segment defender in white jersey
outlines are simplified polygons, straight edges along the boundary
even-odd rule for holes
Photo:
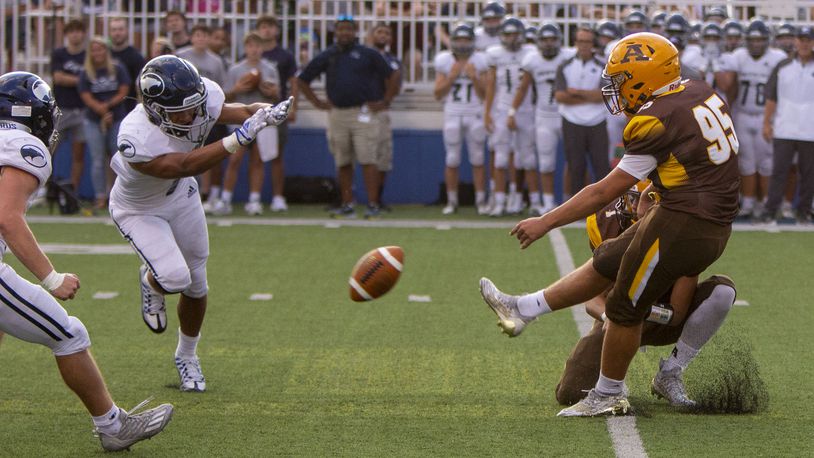
[[[769,180],[772,174],[773,150],[772,145],[762,136],[763,117],[766,99],[765,88],[773,69],[787,57],[783,51],[769,47],[771,33],[767,24],[760,20],[752,20],[746,28],[746,48],[735,49],[723,70],[729,72],[734,98],[731,104],[734,112],[734,124],[737,130],[741,148],[738,157],[738,161],[742,185],[742,201],[739,216],[743,217],[760,216],[762,203],[768,193]]]
[[[205,391],[205,381],[196,352],[207,303],[206,263],[209,252],[206,222],[194,176],[204,172],[230,155],[249,146],[263,128],[276,125],[285,120],[290,100],[273,107],[267,104],[224,104],[224,93],[217,84],[200,76],[192,64],[175,56],[160,56],[148,62],[137,80],[137,88],[142,102],[122,121],[118,137],[118,150],[111,165],[118,176],[111,193],[110,208],[111,217],[124,238],[128,240],[143,261],[139,274],[142,302],[142,318],[150,330],[157,333],[165,332],[167,324],[164,295],[180,293],[178,312],[180,324],[178,345],[175,356],[182,391]],[[221,141],[202,146],[214,123],[243,125]]]
[[[501,25],[501,45],[492,47],[487,50],[487,57],[489,68],[486,79],[486,91],[484,107],[484,123],[490,135],[490,145],[494,151],[494,161],[495,201],[490,216],[502,216],[506,207],[506,177],[510,153],[514,151],[514,167],[519,170],[532,170],[536,168],[536,156],[534,150],[534,129],[533,106],[531,102],[531,93],[528,93],[521,103],[515,109],[512,104],[515,92],[521,80],[521,63],[526,54],[537,51],[535,46],[523,44],[524,26],[518,18],[507,17]],[[528,183],[529,187],[534,186],[536,191],[536,184]]]
[[[170,420],[173,412],[173,405],[165,404],[138,414],[121,410],[113,401],[102,376],[89,350],[90,342],[88,331],[80,320],[68,314],[55,299],[65,300],[74,299],[80,287],[79,277],[70,273],[58,273],[41,249],[24,219],[29,199],[48,181],[52,168],[49,146],[56,147],[57,137],[54,127],[59,117],[59,111],[49,85],[36,75],[24,72],[14,72],[0,76],[0,211],[0,331],[25,341],[43,345],[51,349],[64,382],[81,400],[91,416],[103,449],[111,451],[122,450],[141,440],[149,438],[161,432]],[[39,285],[31,284],[1,260],[7,248],[40,281]]]
[[[536,108],[534,113],[535,125],[535,140],[537,156],[537,167],[542,183],[542,203],[538,192],[533,192],[529,185],[530,215],[539,216],[553,209],[556,205],[554,199],[554,174],[556,166],[556,156],[558,144],[562,141],[562,119],[558,111],[558,105],[554,95],[554,86],[557,69],[563,62],[574,55],[573,50],[562,50],[562,34],[558,25],[551,23],[545,23],[539,28],[537,36],[538,52],[528,52],[521,62],[522,78],[514,97],[513,106],[518,107],[526,97],[529,87],[535,86],[537,97]],[[527,181],[536,183],[538,177],[534,170],[528,170]]]
[[[472,169],[478,214],[487,213],[484,163],[486,132],[484,127],[482,102],[484,94],[484,85],[483,80],[488,67],[485,54],[474,51],[474,32],[471,26],[462,23],[454,29],[451,36],[451,51],[443,51],[436,56],[435,61],[436,76],[434,94],[437,100],[444,99],[444,115],[443,138],[446,153],[445,162],[445,177],[447,193],[447,204],[441,213],[446,215],[454,213],[458,206],[458,187],[462,145],[466,141],[469,159]]]

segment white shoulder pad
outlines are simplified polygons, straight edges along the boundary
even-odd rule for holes
[[[434,62],[434,66],[437,72],[444,74],[448,74],[454,61],[454,57],[451,52],[447,51],[442,51],[435,57]]]
[[[140,103],[136,108],[129,113],[121,123],[117,139],[118,154],[127,162],[148,162],[159,156],[174,151],[170,146],[170,138],[156,125],[150,122],[144,109]]]
[[[522,57],[521,64],[521,69],[532,74],[538,66],[542,59],[542,58],[539,52],[529,52]]]
[[[207,111],[216,121],[219,117],[225,101],[225,94],[218,84],[206,78],[202,78],[203,81],[207,90]]]
[[[0,134],[0,166],[10,166],[24,171],[34,176],[38,179],[40,186],[44,185],[51,173],[52,169],[51,155],[48,149],[41,140],[26,132],[18,130],[2,130]]]
[[[476,50],[470,58],[470,62],[472,62],[475,67],[479,72],[483,72],[487,70],[489,66],[487,60],[487,56],[482,52]]]

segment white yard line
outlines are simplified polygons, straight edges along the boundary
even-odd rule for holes
[[[631,458],[648,457],[637,430],[635,416],[612,416],[607,418],[607,426],[614,448],[617,457]],[[563,277],[575,269],[573,258],[564,236],[559,229],[554,229],[548,236],[554,251],[556,261],[560,276]],[[585,311],[585,306],[581,304],[570,308],[581,336],[587,335],[593,324],[593,319]]]
[[[52,254],[77,254],[100,255],[120,255],[125,254],[130,255],[135,253],[129,244],[76,244],[54,243],[43,243],[39,245],[45,253]]]

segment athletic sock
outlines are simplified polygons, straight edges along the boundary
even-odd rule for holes
[[[482,205],[486,203],[486,192],[484,191],[476,191],[476,205]]]
[[[494,197],[495,195],[495,202],[496,206],[501,207],[505,206],[506,200],[506,193],[502,192],[495,192]]]
[[[517,192],[517,184],[514,182],[510,182],[509,185],[509,193],[512,194]]]
[[[208,200],[214,201],[218,199],[220,195],[221,191],[221,187],[220,186],[216,186],[212,185],[210,189],[209,198]]]
[[[260,202],[260,193],[258,192],[251,192],[249,196],[249,202],[252,203]]]
[[[548,208],[552,208],[556,206],[554,196],[555,195],[551,194],[543,193],[542,195],[544,207]]]
[[[534,293],[524,295],[519,298],[517,303],[518,307],[518,310],[523,317],[528,318],[534,318],[552,311],[545,297],[545,288]]]
[[[447,197],[448,203],[449,205],[458,206],[458,192],[456,191],[447,191]]]
[[[198,336],[192,337],[186,336],[179,328],[178,333],[179,338],[175,356],[181,358],[191,358],[196,356],[196,351],[198,342],[200,338],[200,333]]]
[[[741,206],[743,211],[755,209],[754,208],[756,199],[754,198],[756,197],[743,197]]]
[[[227,203],[231,203],[232,199],[232,191],[229,191],[224,189],[221,193],[221,199],[222,201]]]
[[[624,380],[616,380],[606,377],[601,373],[595,387],[595,391],[599,394],[605,396],[609,396],[618,395],[623,393],[624,387]]]
[[[530,206],[533,207],[540,207],[541,205],[540,193],[531,193],[530,191],[529,196]]]
[[[98,429],[99,432],[109,435],[115,435],[121,430],[122,422],[121,411],[118,406],[114,403],[110,410],[101,416],[92,416],[93,425]]]

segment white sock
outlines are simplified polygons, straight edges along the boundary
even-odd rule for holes
[[[195,337],[190,337],[185,335],[179,328],[178,333],[179,338],[177,347],[175,355],[176,357],[189,358],[196,356],[196,351],[198,342],[200,338],[200,334]]]
[[[457,206],[458,204],[458,195],[457,191],[447,191],[447,197],[449,206],[450,205]]]
[[[232,191],[229,191],[224,189],[221,194],[221,199],[222,201],[227,203],[231,203],[233,194]]]
[[[489,182],[489,190],[493,192],[494,192],[496,186],[495,185],[495,181],[492,179],[490,179]]]
[[[696,310],[688,317],[681,334],[671,355],[665,363],[665,370],[671,369],[678,366],[685,370],[701,349],[712,337],[723,323],[734,302],[736,293],[734,289],[727,285],[719,284],[712,291],[709,296],[701,302]]]
[[[249,202],[251,203],[260,202],[260,193],[258,192],[250,192],[249,198]]]
[[[495,200],[495,204],[498,206],[502,206],[505,204],[506,200],[506,193],[502,192],[496,192],[495,194],[494,192]]]
[[[510,182],[509,187],[509,193],[513,193],[512,194],[517,192],[517,184],[513,182]]]
[[[95,427],[102,433],[110,435],[116,435],[120,430],[122,425],[121,412],[118,406],[114,403],[110,410],[101,416],[92,416],[92,420]]]
[[[221,187],[219,186],[213,186],[215,185],[211,186],[209,195],[208,200],[211,201],[217,200],[218,196],[219,196],[221,191]]]
[[[747,210],[753,209],[755,205],[755,201],[756,201],[755,197],[746,197],[744,196],[742,200],[742,209]]]
[[[617,380],[611,379],[606,377],[600,373],[600,375],[595,387],[595,391],[599,394],[605,396],[613,395],[617,395],[622,393],[624,388],[624,380]]]
[[[486,201],[486,192],[484,191],[476,191],[476,204],[479,205],[483,205]]]
[[[528,318],[534,318],[552,311],[544,295],[545,289],[532,293],[521,296],[518,300],[518,310],[523,317]]]
[[[546,208],[552,208],[556,206],[554,196],[553,194],[542,193],[543,203]]]
[[[532,207],[537,207],[541,206],[540,195],[539,193],[531,193],[530,191],[529,195],[530,205]]]

